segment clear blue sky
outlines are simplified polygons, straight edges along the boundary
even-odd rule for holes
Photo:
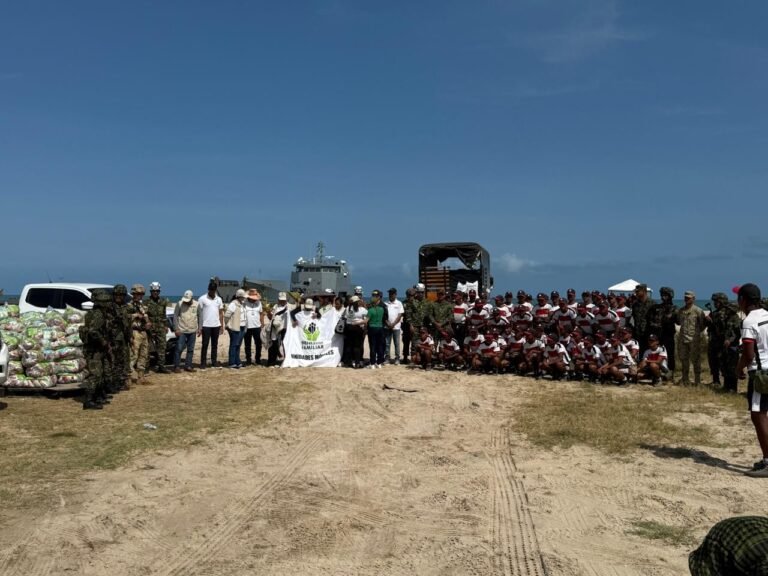
[[[604,288],[627,277],[705,294],[751,280],[768,289],[768,193],[768,34],[768,3],[756,2],[587,0],[368,2],[348,0],[306,2],[208,1],[33,1],[4,3],[0,17],[0,177],[3,253],[0,263],[0,288],[16,294],[25,282],[53,279],[143,283],[159,279],[167,293],[202,292],[210,275],[285,279],[298,256],[311,256],[318,241],[353,265],[353,281],[369,289],[414,284],[419,244],[446,241],[477,241],[492,253],[497,289]]]

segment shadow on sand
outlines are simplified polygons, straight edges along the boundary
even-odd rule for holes
[[[723,469],[737,473],[742,473],[751,469],[751,467],[732,464],[722,459],[714,457],[704,451],[681,447],[660,446],[648,444],[641,444],[641,448],[651,451],[656,457],[670,459],[682,459],[687,458],[698,464],[702,464]]]

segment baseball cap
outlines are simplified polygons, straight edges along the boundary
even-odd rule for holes
[[[397,293],[397,289],[393,287],[388,290],[388,294]]]
[[[304,303],[303,307],[305,308],[303,309],[313,309],[314,307],[314,303],[313,299],[309,298],[307,298]]]
[[[738,291],[738,297],[743,299],[747,301],[759,301],[761,298],[761,293],[759,288],[756,284],[748,283],[741,286]]]
[[[372,291],[371,295],[374,296],[379,296],[379,297],[383,294],[377,289],[376,289]]]
[[[185,291],[183,296],[182,299],[183,302],[190,302],[193,298],[193,292],[190,290],[186,290],[188,291]]]
[[[287,300],[287,296],[286,292],[279,292],[278,297],[278,301],[285,301]]]
[[[246,293],[244,289],[238,289],[236,292],[236,298],[244,298],[246,297]]]

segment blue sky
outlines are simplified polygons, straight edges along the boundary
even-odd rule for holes
[[[768,181],[768,48],[766,3],[573,1],[397,2],[326,1],[306,2],[207,1],[149,2],[5,2],[0,20],[0,180],[3,247],[0,286],[16,294],[26,282],[54,279],[134,283],[160,280],[168,294],[203,290],[210,275],[285,279],[298,256],[311,256],[318,241],[353,265],[353,281],[368,289],[414,284],[419,245],[445,241],[476,241],[491,251],[497,290],[604,289],[627,277],[705,294],[751,280],[767,288],[766,185]]]

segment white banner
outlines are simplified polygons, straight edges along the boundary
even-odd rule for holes
[[[285,359],[282,366],[290,368],[295,367],[335,367],[340,363],[343,347],[343,335],[335,334],[335,329],[340,313],[333,309],[316,319],[303,312],[297,314],[296,319],[298,324],[295,328],[290,320],[284,340]]]

